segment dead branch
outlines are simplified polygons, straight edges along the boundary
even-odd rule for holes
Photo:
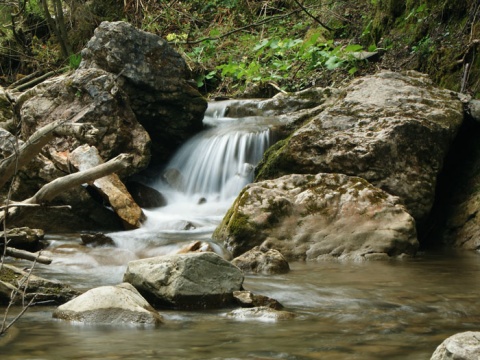
[[[329,31],[333,31],[333,29],[329,27],[314,16],[297,0],[294,0],[297,5],[310,17],[320,25],[324,28]]]
[[[72,174],[56,179],[45,185],[32,197],[23,201],[24,204],[41,204],[52,200],[56,196],[62,192],[72,187],[78,186],[85,183],[91,182],[97,179],[118,171],[123,169],[130,165],[132,156],[127,154],[121,154],[116,157],[103,164],[94,167],[87,170]]]
[[[18,154],[13,154],[3,160],[0,164],[0,188],[15,174],[15,170],[24,166],[35,156],[40,152],[41,148],[45,145],[54,137],[56,128],[69,122],[73,123],[79,121],[87,112],[91,110],[91,106],[87,106],[80,112],[70,119],[64,120],[58,120],[46,125],[38,130],[22,145],[18,151]]]
[[[62,73],[68,70],[70,68],[66,67],[65,67],[60,69],[51,71],[46,73],[31,80],[32,81],[25,82],[22,84],[17,85],[16,87],[11,90],[13,91],[23,91],[38,84],[51,77],[60,73]]]
[[[52,261],[52,259],[41,255],[22,250],[9,247],[7,247],[6,250],[6,255],[8,256],[26,260],[31,261],[36,261],[43,264],[49,265]]]
[[[183,42],[177,42],[180,44],[187,44],[191,45],[200,43],[204,41],[209,41],[218,40],[233,34],[249,28],[259,26],[269,22],[273,21],[290,16],[301,11],[302,10],[298,9],[290,12],[286,14],[282,15],[273,16],[266,19],[237,28],[224,34],[220,35],[216,37],[206,37],[198,40]]]

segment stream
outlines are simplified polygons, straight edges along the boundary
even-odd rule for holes
[[[31,308],[0,341],[0,359],[351,359],[429,359],[436,347],[446,338],[456,333],[480,328],[480,258],[476,253],[448,250],[425,251],[411,259],[371,262],[294,262],[290,264],[291,272],[283,275],[246,275],[244,289],[276,299],[289,311],[296,313],[296,319],[275,322],[264,320],[238,320],[226,316],[230,309],[199,311],[159,310],[166,322],[160,327],[87,325],[52,319],[53,307],[41,306]],[[186,143],[160,175],[150,183],[166,197],[168,206],[144,211],[148,218],[142,229],[107,234],[115,241],[116,247],[92,247],[82,245],[79,234],[48,235],[49,247],[42,253],[55,259],[51,265],[36,264],[35,275],[62,281],[79,290],[86,290],[98,286],[121,283],[128,261],[172,253],[195,240],[207,241],[220,255],[229,256],[220,244],[213,243],[210,236],[242,188],[253,179],[253,171],[266,149],[273,143],[275,119],[256,117],[233,119],[224,115],[229,102],[210,104],[204,122],[207,129]],[[12,264],[24,267],[31,264],[13,259]]]

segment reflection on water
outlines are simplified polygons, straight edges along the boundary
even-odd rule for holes
[[[289,274],[274,276],[247,276],[244,285],[246,289],[275,298],[298,316],[295,320],[267,323],[251,321],[238,321],[225,317],[227,310],[200,312],[161,311],[167,323],[160,327],[114,327],[71,324],[51,318],[52,308],[32,308],[16,326],[20,331],[15,339],[0,349],[3,359],[142,359],[146,358],[187,359],[429,359],[435,348],[447,337],[457,332],[480,329],[480,257],[471,253],[444,254],[424,254],[412,260],[383,262],[342,263],[332,262],[291,264],[292,270]],[[68,278],[71,283],[87,281],[88,286],[94,286],[96,281],[93,269],[90,275],[69,273]],[[40,265],[36,273],[60,276],[61,266],[48,266]],[[118,280],[125,267],[119,266],[112,274],[112,279]]]

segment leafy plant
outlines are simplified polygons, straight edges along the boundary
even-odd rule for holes
[[[79,66],[82,60],[81,53],[77,53],[79,54],[72,54],[69,56],[68,63],[69,63],[68,65],[70,69],[77,69]]]

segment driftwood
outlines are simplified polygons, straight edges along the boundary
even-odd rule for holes
[[[22,250],[9,247],[7,247],[4,253],[8,256],[31,261],[35,261],[39,263],[45,264],[49,265],[52,261],[52,259],[41,255]]]
[[[49,201],[62,192],[72,187],[87,183],[123,169],[130,165],[133,156],[126,154],[121,154],[107,162],[81,172],[71,174],[54,180],[46,184],[32,197],[21,202],[27,204],[41,204]]]
[[[91,110],[91,106],[88,106],[69,120],[59,120],[48,124],[44,126],[31,135],[27,141],[19,148],[17,152],[4,159],[0,164],[0,188],[4,186],[7,181],[16,173],[16,171],[25,165],[35,156],[40,152],[41,148],[49,142],[55,135],[55,130],[58,128],[63,131],[67,123],[74,123],[80,120],[87,112]]]

